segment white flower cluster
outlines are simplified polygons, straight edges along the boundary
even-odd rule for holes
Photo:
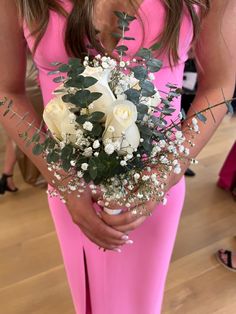
[[[95,57],[92,61],[93,67],[100,67],[100,66],[104,69],[108,69],[112,70],[116,68],[117,64],[117,61],[109,56],[102,56],[99,54],[95,56]],[[90,65],[89,57],[86,56],[84,59],[83,65],[86,67]]]
[[[119,80],[114,91],[117,98],[120,99],[126,99],[125,91],[129,90],[127,89],[138,87],[138,83],[139,81],[135,78],[133,73],[127,74],[121,73],[120,76]],[[126,64],[124,61],[124,66],[125,68]]]

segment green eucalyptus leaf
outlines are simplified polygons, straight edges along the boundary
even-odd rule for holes
[[[101,97],[102,97],[103,94],[98,92],[92,92],[91,94],[90,92],[89,99],[89,103],[92,103]]]
[[[61,158],[64,162],[66,159],[70,159],[70,158],[73,153],[73,146],[69,144],[65,146],[61,151]]]
[[[124,37],[124,40],[129,40],[127,41],[135,40],[135,38],[133,37]]]
[[[72,94],[65,94],[67,95],[63,95],[62,98],[63,102],[68,103],[72,102],[71,101],[71,97],[74,95]]]
[[[149,127],[142,125],[139,126],[139,131],[143,134],[150,136],[152,136],[153,132]]]
[[[65,82],[64,86],[67,88],[72,87],[80,89],[84,88],[84,77],[80,75],[81,76],[79,76],[75,78],[69,79],[69,80]]]
[[[148,113],[149,107],[147,105],[143,104],[139,104],[137,107],[138,112],[142,114],[147,114]]]
[[[68,77],[73,78],[75,78],[79,76],[84,72],[85,68],[84,66],[78,66],[80,67],[72,68],[68,73]]]
[[[89,173],[89,171],[87,171],[85,172],[83,177],[86,183],[88,184],[92,181],[91,177]]]
[[[90,115],[89,120],[92,122],[98,122],[104,118],[105,114],[102,112],[96,111],[98,112],[94,112]]]
[[[150,49],[145,48],[141,48],[136,55],[141,58],[144,59],[149,60],[151,57],[151,53]]]
[[[157,72],[162,68],[163,64],[161,60],[155,59],[150,59],[152,60],[148,60],[147,63],[148,68],[151,73],[153,73]]]
[[[123,31],[124,29],[125,32],[129,31],[129,28],[128,27],[122,28],[124,27],[120,26],[118,28]]]
[[[123,37],[122,36],[120,33],[113,33],[115,32],[111,33],[111,35],[115,38],[119,39]]]
[[[171,102],[170,101],[166,99],[162,99],[162,102],[165,106],[167,108],[171,107]]]
[[[58,83],[64,82],[65,78],[64,76],[60,76],[55,78],[54,77],[53,82]]]
[[[84,77],[84,88],[87,88],[96,84],[98,81],[97,79],[93,77],[87,76],[88,77]]]
[[[51,65],[54,66],[58,66],[62,64],[61,62],[52,62]]]
[[[147,154],[150,155],[151,152],[153,147],[152,143],[148,140],[145,140],[142,144],[142,145],[144,148]]]
[[[129,23],[130,22],[125,19],[120,19],[118,22],[119,27],[124,28],[126,31],[126,27],[127,29],[129,25]]]
[[[58,153],[54,151],[50,152],[47,156],[47,162],[50,163],[55,163],[59,161],[60,157]]]
[[[56,75],[60,73],[60,71],[59,70],[56,70],[48,72],[48,75]]]
[[[142,95],[145,97],[150,97],[156,94],[155,88],[153,84],[153,83],[147,80],[140,82],[140,86],[142,90]]]
[[[4,99],[0,99],[0,106],[2,106],[6,104],[7,99],[6,98]]]
[[[90,133],[95,137],[100,137],[102,134],[104,130],[104,129],[101,125],[100,123],[94,123],[93,126],[93,128],[91,132]]]
[[[184,120],[186,120],[187,116],[185,111],[183,107],[181,110],[182,118]]]
[[[165,135],[162,133],[155,130],[153,131],[153,135],[156,139],[157,140],[161,140],[165,139]]]
[[[38,132],[35,132],[33,136],[32,137],[31,141],[36,143],[40,141],[40,136]]]
[[[233,114],[234,114],[234,109],[232,105],[232,102],[228,101],[227,100],[226,104],[228,111],[228,113]]]
[[[128,51],[128,47],[124,45],[119,45],[121,46],[118,46],[117,45],[116,50],[120,52],[124,52]]]
[[[167,87],[171,89],[175,89],[176,90],[177,89],[177,85],[171,84],[173,83],[168,83],[167,85],[166,83],[166,87]]]
[[[200,112],[196,113],[196,115],[197,119],[205,124],[207,120],[207,118],[201,113]]]
[[[88,90],[80,90],[76,92],[75,95],[71,96],[71,103],[78,106],[82,108],[87,108],[88,104],[89,106],[89,101],[90,91]]]
[[[38,155],[42,154],[44,150],[44,146],[38,143],[39,144],[37,144],[34,146],[32,151],[34,155]]]
[[[61,72],[66,73],[70,70],[70,66],[67,64],[61,64],[63,65],[59,66],[58,70]]]
[[[87,115],[81,115],[76,118],[76,122],[82,125],[87,121],[88,121],[89,116]]]
[[[146,68],[142,66],[137,66],[133,68],[132,69],[133,73],[134,71],[134,77],[139,80],[142,81],[146,79],[148,75],[148,72]]]
[[[120,19],[124,19],[125,18],[125,14],[122,12],[118,11],[114,11],[114,14]]]
[[[131,22],[137,19],[135,16],[131,16],[126,14],[126,18],[125,16],[126,20],[129,20],[127,21]]]
[[[70,160],[68,159],[64,160],[62,162],[62,167],[65,172],[68,172],[69,171],[71,167]]]
[[[7,116],[10,111],[10,109],[7,109],[3,114],[4,117]]]
[[[166,115],[172,115],[172,113],[173,113],[177,110],[174,108],[163,108],[161,112]]]
[[[128,100],[136,104],[140,103],[139,102],[141,92],[135,89],[131,89],[133,88],[129,89],[124,92],[127,97],[127,101]]]
[[[162,46],[163,45],[159,42],[157,43],[155,43],[152,47],[151,45],[151,50],[160,50]]]
[[[73,67],[77,67],[81,66],[81,60],[77,58],[70,58],[69,61],[69,65]]]

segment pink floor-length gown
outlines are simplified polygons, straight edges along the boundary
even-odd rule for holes
[[[49,199],[49,203],[59,240],[70,287],[77,314],[160,314],[165,282],[184,200],[185,187],[183,179],[178,184],[169,191],[167,206],[157,206],[153,216],[145,221],[143,225],[129,235],[135,244],[123,246],[122,253],[100,251],[96,245],[89,241],[72,221],[65,205],[62,204],[58,198]],[[45,105],[53,97],[52,92],[57,86],[47,74],[54,68],[49,64],[56,61],[67,62],[68,58],[64,44],[64,34],[66,22],[65,18],[54,12],[50,12],[50,19],[46,32],[37,49],[34,59],[39,71],[39,77]],[[158,89],[166,90],[165,85],[169,82],[182,85],[183,70],[192,37],[193,31],[191,20],[187,12],[184,12],[181,28],[179,50],[180,62],[171,70],[167,60],[167,56],[164,56],[164,67],[156,76],[155,83]],[[143,22],[145,33],[143,46],[149,47],[155,43],[155,39],[162,30],[164,25],[165,11],[161,0],[144,0],[139,9],[139,14]],[[142,27],[139,21],[135,20],[131,25],[129,35],[137,40],[128,42],[130,53],[136,52],[142,41]],[[26,25],[24,29],[26,41],[31,49],[34,41]],[[72,8],[70,1],[63,1],[65,7],[68,11]],[[175,100],[176,115],[180,108],[180,100]],[[87,272],[85,265],[84,256],[86,256]]]

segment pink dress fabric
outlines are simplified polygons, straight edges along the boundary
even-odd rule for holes
[[[185,188],[184,180],[182,180],[168,192],[168,202],[166,206],[157,206],[153,216],[147,219],[142,226],[129,235],[135,244],[123,246],[122,253],[100,251],[96,245],[86,238],[77,226],[73,223],[65,205],[57,198],[49,199],[49,204],[60,244],[76,314],[160,314],[165,283],[184,200]],[[54,12],[50,12],[50,19],[46,32],[37,49],[34,59],[39,71],[39,78],[45,105],[52,99],[52,92],[57,86],[48,75],[48,72],[54,69],[50,64],[55,61],[68,62],[68,57],[64,44],[64,35],[66,19]],[[180,37],[179,48],[180,61],[172,70],[169,65],[166,56],[163,57],[164,67],[155,77],[155,84],[159,90],[165,91],[168,81],[182,87],[183,70],[193,33],[191,20],[186,11],[183,15]],[[163,29],[165,13],[161,0],[144,0],[139,9],[139,14],[142,19],[145,31],[143,46],[148,47],[154,44],[157,37]],[[131,54],[137,51],[142,42],[142,27],[139,21],[135,20],[132,24],[128,35],[137,39],[128,43]],[[31,50],[34,41],[25,25],[24,29],[26,41]],[[180,109],[180,100],[175,100],[176,116]],[[66,9],[71,10],[71,1],[63,1]],[[86,256],[86,264],[83,260]]]
[[[219,176],[218,185],[222,188],[226,190],[230,190],[234,188],[235,188],[236,184],[236,142],[235,142],[230,151],[219,174]]]

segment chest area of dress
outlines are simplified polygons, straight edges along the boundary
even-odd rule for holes
[[[134,37],[135,41],[126,41],[124,45],[128,46],[130,55],[134,55],[141,46],[148,48],[150,47],[158,41],[158,37],[163,32],[165,21],[166,12],[161,0],[143,0],[140,5],[136,19],[130,25],[130,30],[125,34],[129,37]],[[53,11],[50,11],[50,16],[46,31],[39,44],[35,53],[34,60],[39,69],[44,69],[49,71],[52,69],[51,62],[67,62],[68,56],[65,46],[65,33],[67,25],[67,21],[66,18]],[[186,60],[193,33],[191,18],[187,12],[182,15],[179,44],[179,51],[180,61],[184,62]],[[34,39],[31,35],[26,25],[23,31],[30,50],[32,49],[34,44]],[[69,13],[72,8],[70,1],[63,0],[65,8]],[[163,57],[164,65],[166,60],[164,55]]]

